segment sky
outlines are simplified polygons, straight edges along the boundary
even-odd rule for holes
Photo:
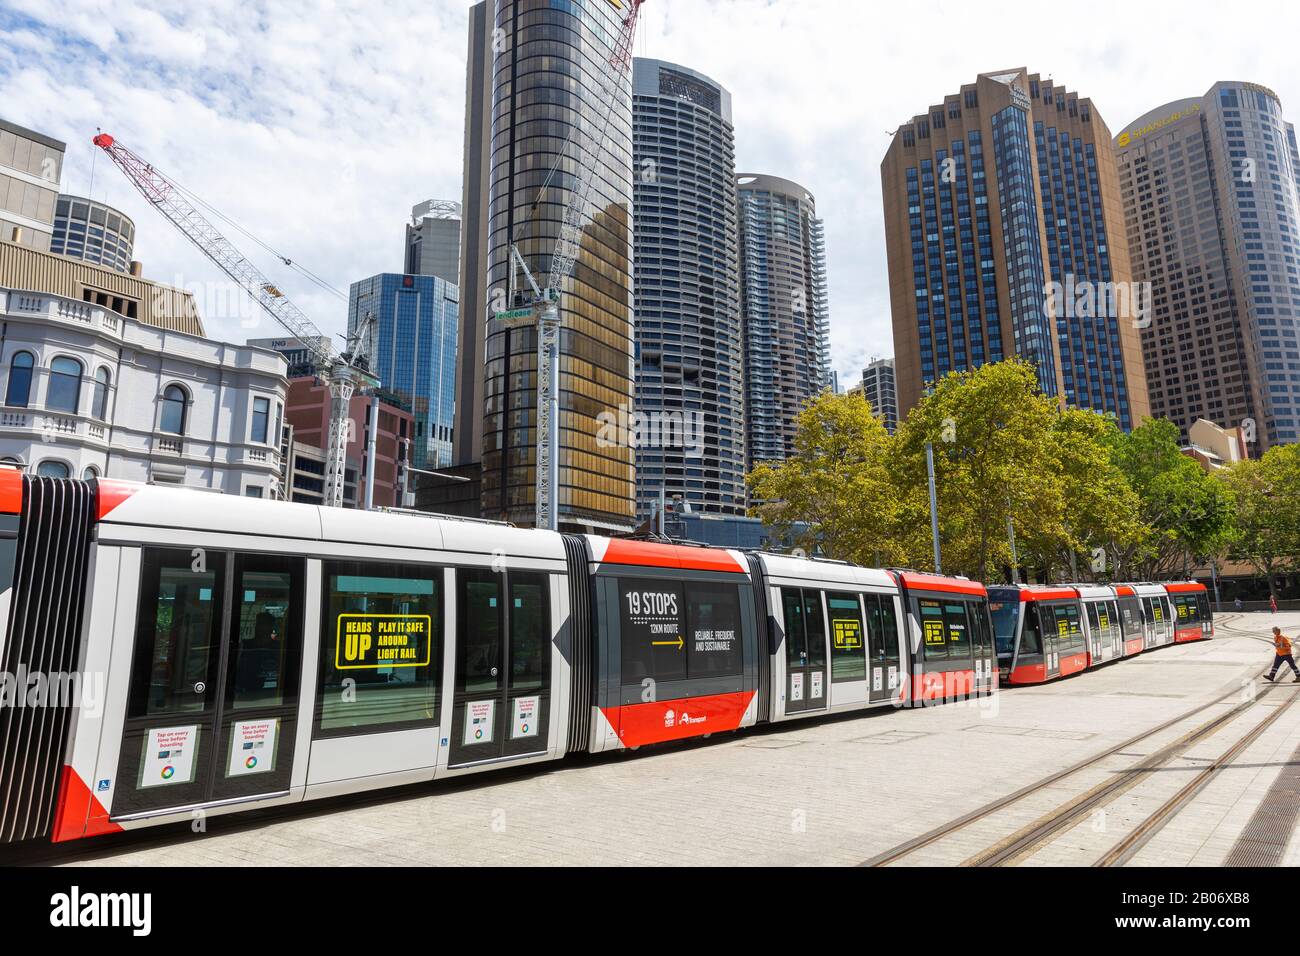
[[[460,200],[468,0],[362,2],[197,0],[0,0],[0,116],[68,143],[62,190],[105,201],[132,216],[138,229],[135,250],[147,277],[193,290],[209,334],[232,342],[282,333],[147,204],[89,140],[101,127],[263,242],[341,290],[371,274],[402,271],[404,226],[415,203],[431,198]],[[636,53],[696,68],[733,92],[738,172],[774,174],[798,182],[814,194],[827,234],[833,365],[845,387],[856,383],[868,358],[893,355],[879,166],[895,129],[982,73],[1024,66],[1088,97],[1113,134],[1158,105],[1206,92],[1219,79],[1257,82],[1279,93],[1287,119],[1300,120],[1300,6],[1267,0],[1241,4],[1134,0],[999,6],[946,0],[885,4],[830,0],[646,0]],[[347,305],[227,227],[227,234],[329,335],[344,331]]]

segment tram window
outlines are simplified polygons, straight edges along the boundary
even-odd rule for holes
[[[821,601],[821,592],[806,590],[803,592],[807,633],[808,665],[814,667],[824,667],[826,663],[826,633]]]
[[[1142,606],[1136,598],[1130,597],[1119,600],[1119,605],[1123,630],[1127,639],[1135,639],[1143,636],[1143,627]]]
[[[647,679],[659,681],[684,680],[687,676],[687,653],[685,647],[684,595],[681,583],[660,579],[620,579],[618,583],[620,614],[623,684],[638,684]]]
[[[740,609],[738,588],[733,585],[709,584],[690,584],[686,586],[687,611],[689,628],[686,649],[689,678],[726,677],[740,676],[743,672],[743,654],[740,636]]]
[[[321,690],[318,704],[319,730],[328,732],[384,730],[395,725],[432,722],[438,719],[438,687],[442,640],[441,569],[426,566],[353,562],[327,562],[322,570],[325,586],[321,641]],[[402,642],[400,659],[392,656],[397,638]],[[467,610],[463,603],[459,612],[463,621]]]
[[[290,663],[296,656],[302,624],[299,611],[302,586],[297,559],[247,556],[235,565],[238,575],[234,590],[236,623],[229,660],[231,678],[228,683],[227,701],[234,710],[282,706],[293,701],[296,692],[297,675]],[[242,561],[253,566],[240,569]]]
[[[852,681],[864,681],[866,677],[866,637],[859,598],[854,594],[827,593],[827,602],[831,627],[831,682]],[[867,596],[867,600],[875,610],[873,624],[877,627],[874,643],[879,643],[879,613],[878,604],[874,596]]]
[[[799,589],[782,588],[782,595],[784,614],[784,626],[787,662],[793,665],[801,666],[806,663],[806,639],[802,593]]]
[[[550,672],[551,640],[548,576],[538,573],[511,572],[509,576],[510,608],[509,620],[510,640],[510,687],[514,690],[542,689],[547,685]]]
[[[1051,608],[1053,630],[1061,647],[1080,646],[1083,642],[1083,637],[1077,604],[1056,605]]]
[[[1041,624],[1039,614],[1035,612],[1036,605],[1028,603],[1025,607],[1024,621],[1020,641],[1019,655],[1041,655],[1043,651],[1043,644]]]
[[[1010,657],[1014,651],[1015,632],[1021,605],[1018,594],[1008,598],[990,598],[989,608],[991,612],[998,655],[1002,657]]]
[[[987,604],[984,602],[966,601],[968,617],[970,621],[974,645],[977,650],[984,652],[990,650],[993,644],[991,625],[988,613]]]
[[[1202,593],[1197,596],[1200,621],[1209,623],[1212,619],[1212,615],[1208,599],[1208,594]]]
[[[1087,603],[1085,606],[1090,630],[1095,638],[1099,635],[1101,626],[1098,609],[1099,606],[1095,603]]]
[[[199,563],[189,549],[175,550],[146,549],[143,557],[141,602],[136,631],[135,661],[128,711],[130,718],[204,711],[215,683],[215,663],[221,617],[222,585],[225,555],[209,551]]]
[[[967,619],[965,602],[951,602],[944,605],[944,614],[947,627],[949,645],[948,653],[949,659],[970,659],[972,652],[972,633]]]
[[[925,655],[925,660],[945,660],[948,656],[947,632],[942,604],[938,601],[921,598],[918,602]]]
[[[503,682],[500,639],[502,590],[500,575],[492,571],[463,570],[458,572],[457,635],[457,690],[469,693],[489,693],[498,690]]]
[[[898,634],[898,622],[894,599],[893,595],[881,595],[877,598],[879,602],[882,639],[879,643],[878,659],[885,661],[896,661],[900,658]]]

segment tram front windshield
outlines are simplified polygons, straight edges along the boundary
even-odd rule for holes
[[[1016,631],[1021,603],[1018,592],[1005,597],[994,594],[991,590],[989,598],[989,605],[993,622],[998,658],[1009,658],[1013,656]]]

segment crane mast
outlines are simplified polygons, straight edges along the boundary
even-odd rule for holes
[[[572,276],[580,250],[583,226],[591,219],[588,213],[599,164],[615,111],[622,95],[623,83],[630,71],[636,27],[643,0],[628,0],[630,7],[609,57],[601,66],[597,92],[602,115],[593,150],[585,153],[580,147],[575,151],[580,173],[570,194],[553,254],[547,286],[541,289],[515,243],[511,243],[511,289],[513,301],[515,275],[522,272],[532,294],[525,308],[496,313],[496,319],[508,328],[535,324],[537,331],[537,376],[536,527],[552,530],[558,529],[559,381],[560,302],[564,283]],[[547,183],[565,158],[562,149]],[[543,185],[535,205],[540,202],[548,186]]]
[[[151,204],[303,346],[330,389],[331,405],[325,480],[325,505],[342,508],[344,500],[346,457],[350,428],[350,402],[357,388],[378,384],[364,366],[373,318],[368,313],[349,337],[347,350],[341,354],[325,343],[329,341],[296,305],[248,259],[186,198],[182,189],[147,162],[107,134],[100,133],[93,140]]]

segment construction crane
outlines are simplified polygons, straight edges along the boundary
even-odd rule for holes
[[[141,195],[275,319],[309,353],[319,375],[330,388],[331,404],[324,496],[326,506],[343,507],[347,444],[351,436],[350,403],[357,389],[377,387],[378,381],[369,373],[366,361],[373,318],[368,312],[349,335],[345,350],[340,354],[302,311],[244,255],[186,198],[186,191],[108,134],[101,133],[93,138],[93,144],[103,149],[139,191]]]
[[[581,246],[582,228],[589,218],[588,213],[600,158],[604,151],[611,122],[631,67],[633,44],[642,0],[623,0],[629,7],[609,58],[602,64],[596,101],[601,109],[600,125],[593,151],[574,150],[579,172],[569,198],[551,262],[549,278],[545,289],[540,286],[513,240],[510,249],[510,310],[495,313],[495,318],[504,327],[514,328],[535,325],[537,332],[537,380],[536,527],[552,530],[558,529],[559,379],[560,300],[563,283],[572,276]],[[575,119],[568,139],[562,147],[531,208],[536,211],[566,157],[569,145],[574,143],[581,122]],[[522,289],[517,282],[521,273],[529,288]]]

